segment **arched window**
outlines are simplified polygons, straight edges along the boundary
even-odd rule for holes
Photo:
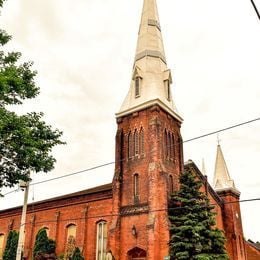
[[[3,255],[4,247],[3,249],[4,245],[4,238],[5,238],[4,234],[0,234],[0,259],[2,259]]]
[[[141,128],[140,133],[140,141],[139,142],[140,148],[139,151],[140,149],[140,154],[143,155],[144,153],[144,133],[143,128]]]
[[[171,174],[169,177],[169,192],[170,194],[173,193],[173,178]]]
[[[69,224],[67,227],[67,239],[71,236],[75,238],[76,238],[76,225],[74,224]]]
[[[134,174],[133,185],[134,201],[135,204],[139,202],[139,176],[136,172],[136,174]]]
[[[168,147],[169,159],[172,159],[172,142],[171,135],[172,134],[168,133]]]
[[[70,224],[66,226],[67,237],[65,246],[65,250],[64,255],[65,259],[69,259],[72,255],[71,249],[76,247],[76,225],[74,224]]]
[[[166,160],[168,157],[168,143],[167,132],[165,129],[164,134],[164,153]]]
[[[135,156],[139,154],[139,143],[138,132],[139,131],[135,130],[134,135],[134,154]]]
[[[171,147],[172,145],[171,149],[172,153],[172,158],[175,159],[175,139],[173,133],[171,136]]]
[[[128,158],[132,158],[133,154],[133,149],[132,144],[133,146],[132,134],[130,130],[128,137]]]
[[[140,86],[141,78],[140,77],[136,77],[135,80],[135,96],[136,98],[140,96]]]
[[[164,83],[165,81],[166,95],[168,100],[170,101],[171,99],[170,87],[170,83],[169,80],[165,80]]]
[[[96,254],[96,260],[105,260],[106,255],[107,239],[107,223],[104,221],[102,221],[97,224],[97,237]]]
[[[180,171],[182,171],[183,157],[183,141],[181,135],[178,139],[179,154],[179,163]]]

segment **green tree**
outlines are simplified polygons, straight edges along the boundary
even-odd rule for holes
[[[180,189],[172,194],[169,205],[169,219],[171,224],[170,231],[170,253],[171,259],[178,260],[189,260],[193,259],[200,260],[224,260],[228,259],[224,244],[225,239],[222,231],[214,227],[215,223],[215,213],[212,211],[214,207],[209,204],[209,200],[205,193],[200,190],[202,183],[189,170],[180,175]]]
[[[56,245],[54,240],[48,238],[47,233],[45,228],[43,228],[39,230],[36,236],[35,244],[33,250],[33,255],[34,259],[40,258],[42,257],[46,254],[51,255],[51,254],[55,254]]]
[[[23,104],[23,100],[35,98],[39,93],[39,89],[35,83],[36,72],[32,70],[32,62],[19,62],[22,53],[17,52],[11,52],[5,53],[4,47],[12,38],[5,31],[0,29],[0,119],[0,191],[2,187],[12,187],[21,180],[29,181],[29,171],[41,172],[39,171],[47,172],[53,169],[54,165],[55,159],[51,154],[52,148],[56,145],[64,143],[60,139],[62,132],[58,130],[54,130],[42,120],[43,114],[34,112],[23,115],[18,115],[17,113],[10,110],[10,106],[17,106]],[[4,0],[0,0],[0,7],[2,7]]]
[[[13,230],[11,230],[8,235],[6,245],[3,256],[3,260],[15,260],[16,258],[16,254],[18,243],[18,232]]]
[[[81,253],[79,248],[77,247],[76,247],[72,257],[72,260],[84,260],[84,258]]]

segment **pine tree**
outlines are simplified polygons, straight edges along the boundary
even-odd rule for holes
[[[72,257],[72,260],[84,260],[84,258],[81,253],[79,248],[77,247],[76,247]]]
[[[205,193],[200,191],[202,184],[189,170],[180,175],[180,189],[171,195],[169,206],[169,219],[171,223],[170,232],[170,253],[171,259],[178,260],[226,260],[228,257],[224,245],[225,239],[222,231],[214,227],[215,223],[215,213],[212,211],[214,207],[209,204],[209,200]]]
[[[17,231],[13,231],[11,230],[8,235],[7,240],[7,241],[3,256],[3,260],[15,260],[16,258],[16,254],[18,243],[18,233]]]
[[[56,245],[54,240],[48,238],[47,233],[45,228],[43,228],[39,230],[36,236],[36,239],[33,251],[33,255],[34,259],[37,259],[37,256],[42,256],[46,254],[55,254]]]

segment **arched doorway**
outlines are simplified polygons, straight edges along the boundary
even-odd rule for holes
[[[131,260],[146,260],[146,251],[140,248],[136,247],[128,251],[128,259]]]

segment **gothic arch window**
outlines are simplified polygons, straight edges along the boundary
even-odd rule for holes
[[[135,156],[139,154],[139,139],[138,132],[139,131],[135,130],[134,135],[134,148],[133,146],[134,150],[134,154]]]
[[[174,134],[172,134],[171,137],[171,141],[172,147],[171,148],[172,154],[172,158],[175,159],[175,145],[176,147],[175,142]]]
[[[171,134],[169,133],[168,132],[167,139],[168,143],[167,141],[168,145],[167,148],[168,152],[166,153],[168,153],[168,157],[171,158],[172,158],[172,145]]]
[[[165,83],[166,93],[167,100],[171,101],[169,100],[171,100],[170,85],[170,81],[169,80],[165,80],[164,83]]]
[[[178,150],[179,158],[179,163],[180,171],[182,171],[183,157],[183,141],[181,136],[179,136],[178,141],[179,152]]]
[[[139,202],[139,174],[135,173],[137,174],[134,174],[133,182],[133,186],[134,202],[135,204]]]
[[[141,83],[140,85],[141,81],[141,79],[138,75],[135,79],[135,96],[136,98],[140,96],[140,87]]]
[[[2,259],[4,250],[4,241],[5,237],[4,234],[0,234],[0,259]]]
[[[101,221],[97,223],[97,230],[96,247],[96,260],[105,260],[107,247],[107,222],[105,221]]]
[[[164,153],[166,160],[168,157],[168,140],[167,135],[168,137],[166,129],[164,132]]]
[[[133,154],[133,143],[132,134],[130,130],[128,137],[128,158],[132,158]]]
[[[143,128],[141,128],[139,137],[140,137],[139,143],[140,149],[139,147],[140,153],[142,156],[144,153],[144,133]]]

